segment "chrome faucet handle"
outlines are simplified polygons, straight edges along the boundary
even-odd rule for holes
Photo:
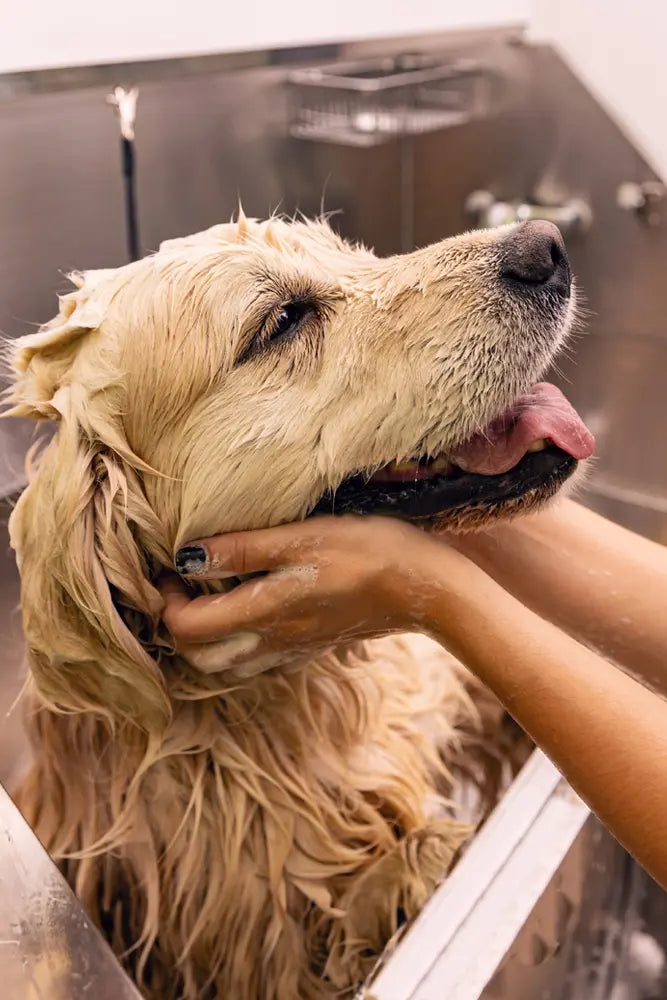
[[[627,182],[620,185],[617,192],[617,204],[622,208],[628,211],[632,211],[648,226],[657,226],[662,223],[665,213],[665,205],[667,198],[667,188],[659,181],[650,180],[641,183]]]
[[[588,203],[580,199],[571,199],[559,205],[539,205],[524,201],[507,201],[497,200],[489,191],[474,191],[467,198],[465,204],[465,212],[477,228],[492,228],[505,224],[539,219],[551,222],[558,226],[564,236],[581,235],[588,231],[592,223],[592,212]]]

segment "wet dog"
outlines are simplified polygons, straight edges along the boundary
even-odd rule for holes
[[[536,383],[568,334],[575,312],[575,293],[561,235],[545,222],[470,233],[388,260],[339,239],[325,222],[255,221],[239,221],[167,243],[153,256],[119,269],[78,274],[54,321],[13,345],[12,413],[55,421],[55,434],[41,453],[10,522],[21,574],[23,615],[32,682],[30,727],[35,766],[17,795],[23,811],[147,997],[319,1000],[351,992],[368,973],[398,924],[416,914],[450,865],[467,833],[451,804],[456,775],[499,724],[500,712],[458,664],[426,639],[390,639],[331,650],[312,663],[234,665],[233,650],[204,672],[177,655],[160,623],[161,600],[154,583],[184,541],[220,532],[269,526],[328,511],[387,514],[463,530],[534,507],[551,497],[590,450],[584,426],[555,388]]]

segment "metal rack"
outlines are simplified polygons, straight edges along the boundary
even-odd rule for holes
[[[460,124],[483,113],[488,99],[488,75],[478,62],[463,59],[444,62],[431,56],[410,54],[400,56],[293,71],[287,76],[292,98],[290,132],[296,138],[365,147],[377,145],[397,137],[421,134]]]

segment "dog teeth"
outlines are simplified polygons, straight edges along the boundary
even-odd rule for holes
[[[387,471],[394,473],[411,473],[420,468],[428,468],[431,473],[443,475],[451,473],[456,467],[445,457],[439,457],[427,463],[423,458],[416,458],[400,461],[393,461],[386,466]]]
[[[454,467],[450,461],[444,458],[437,458],[431,463],[431,468],[434,472],[444,474],[451,472]]]
[[[413,470],[417,464],[417,460],[409,460],[407,461],[390,463],[387,467],[389,470],[397,472],[405,472]]]
[[[538,452],[545,449],[547,445],[546,439],[539,439],[531,444],[527,450],[532,453],[533,452]]]

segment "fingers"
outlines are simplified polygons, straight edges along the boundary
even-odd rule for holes
[[[189,598],[187,590],[178,578],[170,578],[159,586],[165,601],[162,617],[178,646],[185,644],[214,642],[234,633],[258,632],[268,630],[279,621],[281,611],[290,600],[303,593],[308,588],[307,573],[287,570],[262,579],[248,581],[228,593],[199,596],[193,599]]]
[[[176,613],[186,607],[190,602],[191,598],[184,584],[178,576],[174,574],[169,574],[161,577],[158,581],[157,586],[165,602],[165,609],[168,608],[171,614]]]
[[[327,529],[320,518],[310,521],[245,532],[236,532],[194,541],[180,548],[176,554],[175,562],[178,572],[182,575],[199,579],[220,579],[271,570],[295,559],[301,550],[312,547]]]
[[[248,632],[240,632],[215,642],[182,645],[179,651],[189,663],[203,673],[218,673],[233,667],[236,677],[248,677],[272,668],[282,663],[285,656],[269,645],[258,633]]]

